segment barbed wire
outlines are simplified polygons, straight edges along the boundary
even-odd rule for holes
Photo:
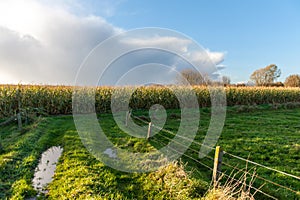
[[[298,194],[298,192],[290,188],[283,185],[281,185],[277,183],[263,177],[256,174],[251,174],[254,176],[257,178],[272,184],[287,190],[296,194]],[[244,170],[237,167],[229,164],[225,162],[222,161],[222,165],[223,163],[224,165],[234,169],[238,171],[239,172],[247,173],[250,174],[247,170]]]
[[[234,180],[237,181],[237,182],[245,185],[252,189],[256,190],[255,191],[260,193],[266,196],[275,200],[279,200],[277,198],[265,192],[264,192],[261,190],[255,187],[254,187],[251,185],[246,184],[241,181],[234,178],[228,175],[223,172],[218,171],[220,172],[218,173],[220,173],[226,177]]]
[[[291,177],[300,180],[300,177],[299,177],[295,175],[291,174],[278,170],[272,168],[258,163],[232,154],[227,152],[228,151],[223,151],[224,155],[228,155],[232,157],[263,168]],[[255,177],[262,180],[274,185],[280,187],[296,194],[300,193],[290,188],[277,183],[270,180],[262,177],[256,174],[251,174]],[[221,163],[236,170],[238,170],[238,172],[242,172],[246,174],[249,174],[249,172],[245,170],[243,170],[239,168],[224,162]],[[183,155],[195,161],[201,165],[211,170],[213,170],[212,168],[196,159],[188,155],[184,154]],[[151,124],[151,126],[165,132],[175,136],[176,134],[171,131],[168,130],[153,124]],[[179,137],[188,141],[190,141],[200,146],[206,146],[212,149],[216,149],[213,147],[207,146],[185,137],[177,135],[178,137]],[[259,192],[273,199],[278,199],[264,192],[259,189],[252,186],[248,186],[250,187],[258,192]],[[146,124],[149,124],[149,122],[131,114],[132,117]],[[218,172],[229,178],[233,178],[223,172]],[[210,156],[206,155],[206,159],[207,158],[211,160],[214,160],[214,158]],[[190,147],[189,148],[189,149],[197,153],[199,153],[200,152]],[[169,138],[161,134],[160,136],[170,140],[172,138]],[[163,145],[167,145],[157,140],[154,140],[157,142]],[[179,153],[181,153],[176,150],[170,147],[168,147]],[[184,146],[184,145],[179,142],[175,141],[177,143]],[[239,180],[234,179],[237,181]]]
[[[209,169],[209,170],[213,171],[213,168],[198,160],[186,154],[182,154],[185,156],[193,160],[203,166]],[[167,144],[162,143],[162,142],[156,139],[152,139],[156,142],[159,143],[164,146]],[[169,146],[168,147],[168,148],[176,152],[181,154],[181,152],[177,151],[177,150]]]
[[[200,152],[199,151],[199,150],[194,149],[190,147],[188,149],[193,151],[194,152],[198,154],[201,153],[199,154],[205,155],[204,153]],[[184,147],[187,147],[185,145],[175,140],[174,141],[174,142]],[[159,137],[161,137],[165,138],[169,140],[171,140],[171,138],[166,137],[168,136],[163,135],[159,135]],[[205,157],[210,159],[213,160],[214,160],[214,158],[210,156],[207,155]]]
[[[171,131],[168,130],[153,124],[151,126],[157,129],[170,134],[174,136],[176,136],[186,140],[187,141],[189,141],[193,143],[198,144],[198,145],[207,147],[213,150],[215,150],[215,148],[207,145],[203,144],[200,143],[195,141],[196,140],[192,140],[189,138],[179,135],[176,134]],[[131,114],[132,117],[145,123],[145,124],[149,124],[149,122],[145,120],[141,119],[140,118],[135,116]]]
[[[234,155],[225,151],[223,151],[225,156],[226,154],[237,159],[253,164],[269,170],[274,171],[281,174],[294,178],[300,180],[300,177],[299,177],[295,175],[284,172],[270,167],[266,166],[250,160]]]
[[[243,184],[256,191],[257,192],[258,192],[266,196],[275,200],[279,200],[278,199],[267,193],[251,185],[244,183],[243,182],[232,177],[223,172],[219,171],[217,172],[219,173],[226,177],[235,181],[240,184]],[[184,153],[183,155],[193,160],[203,166],[209,169],[209,170],[213,171],[213,168],[212,168],[196,159]],[[162,145],[167,145],[163,143],[162,142],[157,140],[158,139],[154,139],[154,141],[160,143]],[[178,153],[181,153],[179,152],[175,149],[171,147],[168,147]]]
[[[256,178],[267,182],[282,188],[288,190],[293,193],[298,194],[298,192],[290,188],[280,184],[274,182],[268,179],[262,177],[256,174],[252,173],[251,174],[248,170],[244,170],[237,167],[229,164],[223,161],[222,160],[222,164],[224,164],[226,166],[238,171],[239,172],[243,172],[245,174],[250,174]],[[189,150],[190,150],[198,154],[199,152],[197,150],[190,147]],[[207,155],[205,158],[207,158],[213,161],[215,159],[212,157]],[[176,143],[185,147],[184,144],[181,143],[177,141],[173,141]],[[172,139],[163,135],[159,135],[167,139]]]

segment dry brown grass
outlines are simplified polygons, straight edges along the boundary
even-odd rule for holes
[[[253,190],[253,184],[255,180],[255,170],[251,175],[250,174],[246,167],[246,169],[241,176],[239,172],[238,172],[234,174],[233,173],[229,176],[227,176],[227,180],[222,185],[222,180],[224,179],[224,175],[221,175],[217,182],[218,183],[213,183],[210,188],[202,199],[203,200],[254,200],[255,198],[254,199],[255,191],[252,195],[251,190],[252,188]]]

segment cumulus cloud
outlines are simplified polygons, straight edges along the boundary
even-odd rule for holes
[[[108,38],[119,33],[123,32],[123,30],[107,22],[104,18],[93,15],[79,15],[70,11],[70,8],[60,4],[50,5],[46,0],[42,1],[32,0],[12,0],[8,1],[0,1],[0,83],[17,83],[21,82],[25,83],[62,84],[73,84],[78,69],[83,60],[96,45]],[[122,46],[134,46],[136,47],[148,45],[163,48],[167,47],[181,52],[195,62],[204,62],[201,53],[194,51],[190,51],[190,47],[191,41],[173,36],[155,36],[150,38],[132,37],[126,40],[118,41],[118,47],[109,46],[107,52],[111,51],[115,48],[122,48]],[[167,53],[163,53],[156,51],[141,51],[130,54],[127,58],[123,57],[114,62],[114,70],[108,71],[109,76],[120,77],[133,67],[150,62],[160,62],[165,65],[172,66],[172,69],[185,66],[184,62],[179,62],[177,57]],[[222,62],[224,58],[224,53],[207,51],[209,57],[213,63],[218,64]],[[86,73],[87,80],[94,72]]]
[[[202,59],[210,59],[210,61],[217,65],[223,62],[224,61],[225,53],[223,52],[213,52],[208,49],[203,49],[203,51],[198,51],[200,50],[192,51],[194,50],[189,51],[189,45],[192,44],[192,41],[188,39],[173,36],[173,37],[167,36],[169,37],[163,36],[153,36],[155,37],[147,38],[130,38],[120,42],[128,45],[132,45],[137,47],[141,46],[154,46],[158,48],[167,49],[165,48],[172,49],[177,52],[179,51],[181,53],[186,54],[186,55],[189,59],[194,61],[196,62],[205,61]],[[203,56],[204,51],[207,56]]]
[[[149,46],[155,46],[155,47],[164,49],[167,47],[169,48],[178,50],[184,53],[185,52],[187,52],[187,47],[191,42],[191,40],[184,39],[176,37],[164,36],[155,36],[151,38],[130,38],[126,40],[121,41],[121,43],[138,47]]]
[[[79,17],[61,8],[45,6],[33,0],[13,0],[11,1],[5,1],[0,3],[0,72],[2,78],[8,76],[13,78],[12,82],[38,83],[61,84],[72,84],[78,68],[82,61],[95,45],[109,37],[121,31],[122,30],[106,22],[103,18],[95,16]]]

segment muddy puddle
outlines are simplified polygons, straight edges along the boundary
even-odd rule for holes
[[[57,162],[63,151],[63,148],[62,148],[58,146],[54,146],[43,152],[39,163],[39,164],[35,170],[34,178],[33,179],[32,183],[34,188],[40,193],[48,193],[45,189],[46,186],[52,181],[55,171]]]

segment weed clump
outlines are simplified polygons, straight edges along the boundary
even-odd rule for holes
[[[199,180],[192,178],[189,173],[185,171],[184,166],[181,162],[175,161],[170,164],[159,168],[158,171],[150,173],[149,177],[151,181],[144,185],[144,189],[154,194],[148,194],[156,198],[173,199],[183,199],[200,198],[205,192],[205,188],[207,188],[206,182],[202,182]],[[155,188],[152,187],[155,185]]]
[[[252,186],[255,180],[256,175],[255,170],[252,174],[251,177],[248,177],[249,172],[246,167],[244,173],[243,171],[241,175],[239,175],[239,172],[230,175],[227,179],[224,184],[221,184],[222,180],[224,176],[222,174],[217,181],[212,184],[210,189],[209,189],[205,195],[201,200],[225,200],[223,199],[230,200],[255,200],[254,196],[255,194],[256,193],[252,194],[251,191]],[[235,178],[238,177],[239,176],[239,178]]]

